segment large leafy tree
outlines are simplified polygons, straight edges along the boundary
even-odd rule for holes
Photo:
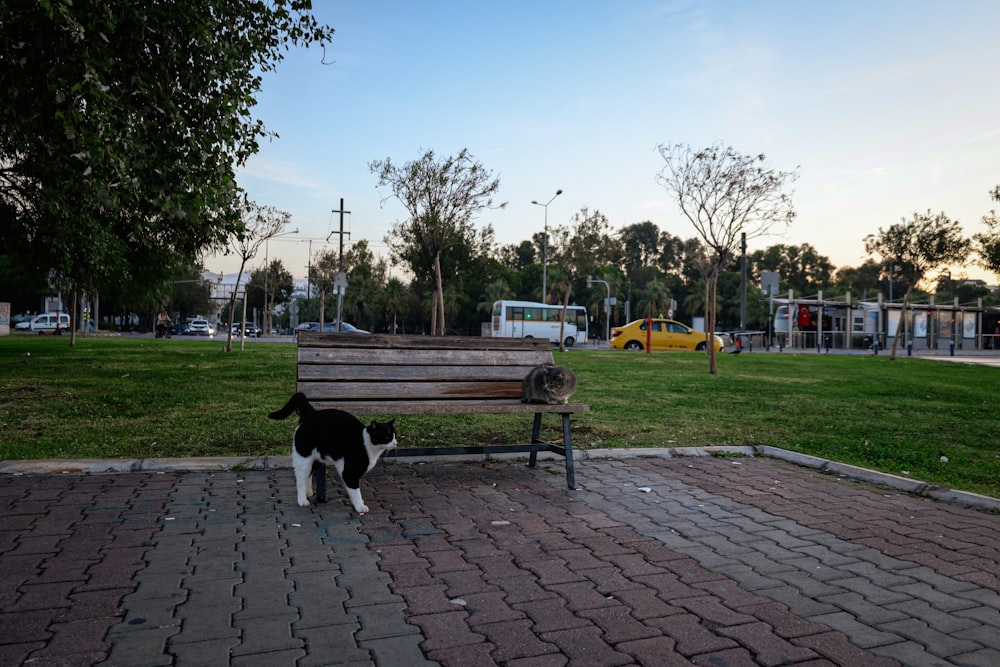
[[[47,272],[41,270],[27,271],[17,262],[15,256],[0,253],[0,283],[4,288],[2,292],[3,299],[11,302],[13,313],[34,312],[44,296],[47,288]]]
[[[860,294],[865,298],[867,291],[878,288],[883,269],[877,262],[869,258],[862,265],[857,267],[845,266],[838,268],[831,279],[833,285]]]
[[[518,244],[511,244],[502,246],[498,250],[498,259],[503,266],[514,270],[520,270],[532,264],[535,260],[536,254],[534,246],[531,241],[525,240]]]
[[[203,279],[204,267],[200,265],[192,265],[185,268],[172,283],[172,294],[169,306],[169,312],[176,313],[180,316],[208,313],[212,307],[210,287]]]
[[[948,218],[944,213],[932,214],[929,210],[925,213],[914,213],[912,218],[886,228],[879,228],[877,233],[869,235],[864,239],[866,253],[880,257],[883,265],[898,267],[900,273],[909,280],[902,307],[903,322],[906,322],[911,294],[914,288],[933,272],[964,261],[970,247],[970,241],[964,237],[959,221]],[[898,333],[894,336],[890,358],[895,359],[899,337]]]
[[[774,226],[790,224],[795,215],[790,193],[785,192],[786,185],[797,179],[797,172],[775,171],[768,166],[764,155],[743,155],[731,147],[717,143],[703,149],[694,149],[684,144],[660,145],[659,151],[666,164],[658,174],[657,181],[676,198],[682,213],[692,224],[707,250],[706,261],[699,264],[706,282],[706,342],[715,328],[717,287],[719,275],[731,265],[737,256],[742,238],[750,239],[768,234]],[[717,370],[714,345],[708,344],[710,373],[715,374]]]
[[[1000,217],[996,210],[991,210],[988,215],[983,216],[982,221],[988,231],[984,233],[977,233],[973,237],[980,264],[988,270],[1000,277]],[[993,200],[1000,202],[1000,185],[991,191],[990,195]]]
[[[646,283],[642,289],[637,291],[637,302],[636,315],[640,317],[664,317],[668,312],[672,295],[668,284],[663,280],[655,279]]]
[[[408,212],[410,219],[395,224],[386,238],[395,259],[406,263],[418,279],[433,278],[434,294],[431,310],[432,335],[443,335],[445,330],[445,308],[444,275],[455,275],[462,263],[469,262],[471,250],[479,246],[472,220],[482,209],[506,207],[506,203],[494,204],[493,199],[499,188],[499,180],[469,153],[468,149],[462,149],[457,155],[440,158],[430,149],[417,159],[398,166],[389,159],[372,161],[369,165],[370,170],[378,179],[378,187],[388,187]]]
[[[619,240],[622,246],[625,272],[630,276],[637,268],[654,265],[660,253],[660,231],[654,223],[647,221],[626,226],[619,233]]]
[[[660,253],[654,265],[668,273],[683,274],[687,251],[685,241],[678,237],[674,236],[668,232],[661,232],[659,243]],[[696,238],[692,242],[697,243]]]
[[[52,271],[59,283],[90,291],[110,285],[150,285],[168,278],[179,267],[195,261],[207,247],[223,247],[241,228],[234,171],[258,150],[258,140],[268,133],[252,112],[264,72],[273,70],[291,44],[327,43],[334,31],[315,22],[308,0],[176,0],[169,2],[38,0],[6,0],[0,10],[0,247],[18,249],[18,261],[30,269]]]
[[[410,292],[399,278],[389,278],[386,283],[384,291],[384,297],[382,305],[384,309],[384,320],[386,324],[386,330],[390,333],[406,333],[406,321],[408,310]]]
[[[822,255],[811,244],[805,243],[798,246],[779,244],[751,253],[749,257],[750,265],[754,267],[758,273],[762,271],[776,271],[783,282],[800,294],[804,294],[826,287],[830,282],[834,267],[828,258]]]
[[[349,321],[362,328],[373,329],[383,325],[379,304],[384,297],[383,292],[387,280],[388,266],[386,261],[377,257],[370,248],[367,240],[358,240],[344,254],[344,269],[347,275],[348,286],[344,296],[342,317],[344,321]]]
[[[280,259],[270,259],[266,266],[253,270],[245,290],[249,307],[258,309],[263,315],[262,327],[268,333],[273,327],[273,318],[275,309],[290,303],[294,288],[294,278]]]

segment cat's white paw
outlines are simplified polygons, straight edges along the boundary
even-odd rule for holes
[[[310,503],[307,499],[303,499],[298,501],[298,505],[301,507],[310,507]]]
[[[362,505],[359,507],[355,507],[356,511],[360,514],[363,514],[369,512],[369,509],[367,505]]]

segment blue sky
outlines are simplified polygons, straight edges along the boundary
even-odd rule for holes
[[[701,148],[719,140],[745,154],[765,154],[772,168],[801,172],[793,191],[798,218],[784,234],[753,240],[750,250],[778,243],[810,243],[839,266],[864,262],[863,237],[927,209],[959,219],[970,234],[984,229],[980,218],[996,205],[987,193],[1000,183],[1000,88],[998,84],[1000,4],[991,0],[946,2],[855,2],[633,0],[478,3],[314,0],[317,17],[337,30],[330,47],[294,50],[264,82],[256,113],[279,138],[267,143],[239,174],[239,182],[255,201],[289,211],[298,234],[269,242],[269,257],[280,257],[296,278],[305,276],[309,245],[315,254],[339,221],[332,212],[344,198],[351,243],[365,238],[380,255],[389,255],[382,239],[393,223],[408,217],[400,205],[378,189],[367,164],[386,157],[401,165],[431,148],[442,157],[466,148],[500,179],[499,201],[507,201],[506,209],[483,211],[476,223],[493,225],[500,243],[518,243],[543,229],[543,209],[530,201],[548,201],[558,188],[564,191],[548,208],[549,226],[564,225],[583,207],[603,212],[615,229],[648,220],[677,236],[690,238],[695,232],[654,177],[664,164],[656,145],[678,142]],[[207,258],[207,269],[230,272],[239,265],[231,258]],[[995,282],[995,277],[971,267],[965,273]]]

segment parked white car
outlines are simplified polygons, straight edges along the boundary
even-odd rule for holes
[[[70,317],[68,313],[53,313],[39,314],[29,321],[22,321],[15,325],[15,330],[48,331],[54,331],[57,329],[64,329],[68,330],[70,327]]]
[[[194,319],[189,322],[187,334],[190,335],[205,335],[210,337],[214,337],[216,333],[215,328],[206,320],[202,319]]]

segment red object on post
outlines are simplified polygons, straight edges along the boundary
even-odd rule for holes
[[[651,355],[651,338],[652,322],[652,318],[648,317],[646,319],[646,353]]]
[[[800,305],[798,310],[797,321],[798,326],[805,328],[811,326],[812,322],[811,314],[808,305]]]

